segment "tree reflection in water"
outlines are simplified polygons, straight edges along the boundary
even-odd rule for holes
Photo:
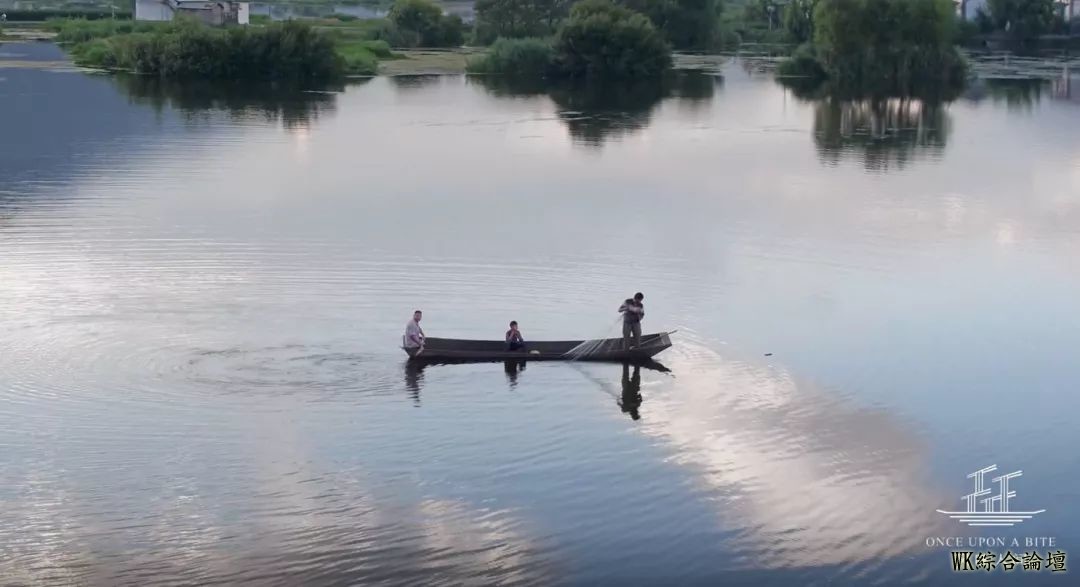
[[[1034,78],[988,78],[976,80],[967,90],[964,95],[965,99],[974,102],[980,102],[988,98],[995,103],[1005,104],[1009,111],[1029,111],[1042,100],[1052,84],[1050,80]]]
[[[445,76],[433,74],[419,74],[415,75],[399,75],[389,76],[388,78],[396,91],[406,94],[432,87],[442,81]]]
[[[552,82],[534,79],[523,80],[499,76],[475,76],[469,78],[470,82],[479,84],[493,95],[501,97],[548,96],[557,107],[559,119],[566,125],[573,140],[577,143],[591,147],[601,147],[605,141],[619,139],[649,126],[654,109],[664,99],[674,99],[694,107],[707,107],[716,90],[722,83],[722,77],[696,71],[674,72],[660,81],[614,82]]]
[[[816,147],[822,160],[829,164],[836,164],[846,157],[859,158],[869,171],[887,171],[894,167],[903,168],[912,161],[924,158],[936,159],[944,152],[951,126],[947,105],[958,97],[962,88],[958,86],[926,85],[918,87],[916,92],[909,94],[896,93],[892,88],[853,87],[829,84],[808,85],[804,79],[781,79],[782,83],[799,98],[814,104],[813,134]]]
[[[323,86],[316,89],[280,83],[226,83],[195,80],[176,81],[144,76],[118,75],[113,78],[118,86],[127,93],[133,103],[150,105],[160,112],[167,107],[179,111],[188,122],[210,121],[214,113],[225,112],[233,121],[258,117],[270,122],[280,122],[288,130],[308,128],[322,116],[335,112],[337,95],[343,86]],[[367,83],[367,79],[360,79],[355,83]]]
[[[814,139],[822,160],[834,165],[849,154],[861,158],[866,168],[875,171],[886,171],[895,166],[902,169],[913,160],[926,157],[937,158],[943,153],[949,131],[950,121],[945,107],[940,103],[927,101],[917,98],[901,98],[850,100],[824,99],[815,104],[814,121]]]

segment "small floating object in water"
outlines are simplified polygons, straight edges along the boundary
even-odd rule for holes
[[[774,354],[772,353],[765,353],[764,357],[765,356],[771,356]]]

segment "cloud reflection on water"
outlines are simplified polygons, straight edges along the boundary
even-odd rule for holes
[[[94,470],[75,470],[59,461],[37,460],[37,466],[10,479],[20,491],[7,497],[0,508],[0,533],[20,538],[0,543],[0,577],[30,583],[96,584],[147,584],[164,582],[250,584],[344,584],[387,580],[433,584],[546,584],[549,567],[539,545],[530,536],[534,532],[517,512],[475,505],[459,499],[425,496],[414,486],[390,495],[386,485],[370,485],[364,471],[352,467],[322,467],[313,438],[294,414],[305,407],[302,399],[286,399],[233,423],[240,431],[240,444],[224,438],[185,448],[161,462],[140,464],[145,475],[140,478]],[[124,497],[138,485],[143,498],[134,504]],[[172,433],[166,423],[161,434]]]
[[[845,398],[800,381],[783,368],[726,359],[690,337],[684,337],[668,358],[676,379],[645,391],[641,430],[671,448],[674,461],[698,471],[702,482],[715,490],[717,517],[738,536],[732,542],[739,568],[776,568],[842,565],[849,571],[873,569],[888,564],[888,560],[921,550],[923,539],[943,528],[933,509],[948,500],[928,485],[928,449],[904,424],[886,412],[851,405]]]

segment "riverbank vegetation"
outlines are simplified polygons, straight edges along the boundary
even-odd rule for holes
[[[722,0],[613,0],[616,6],[645,16],[660,33],[663,40],[674,49],[701,51],[718,49],[731,45],[735,38],[722,25],[720,18],[723,11]],[[572,0],[476,0],[476,20],[473,32],[473,42],[487,46],[500,38],[534,38],[554,36],[571,15],[572,9],[577,3]]]
[[[963,84],[967,66],[954,44],[956,37],[956,19],[951,0],[818,0],[809,16],[810,40],[801,46],[779,69],[780,75],[804,77],[802,84],[828,80],[836,88],[868,88],[875,92],[902,93],[921,92],[925,88]]]
[[[373,53],[359,46],[349,47],[342,53],[332,38],[303,23],[293,21],[261,27],[212,28],[193,21],[182,20],[166,23],[95,21],[64,21],[56,24],[58,41],[66,45],[77,65],[171,78],[288,80],[300,82],[330,80],[351,72],[374,73],[376,59]]]
[[[167,77],[235,75],[242,63],[257,65],[244,76],[258,78],[372,75],[381,70],[400,73],[416,71],[459,71],[468,60],[467,71],[517,76],[630,78],[657,76],[672,64],[671,51],[711,52],[745,43],[766,44],[766,52],[791,56],[779,69],[786,77],[798,76],[808,87],[826,79],[834,84],[902,87],[963,77],[963,61],[952,44],[972,43],[988,35],[1021,39],[1054,30],[1046,5],[1054,0],[988,0],[987,11],[970,23],[955,18],[950,0],[735,0],[476,0],[476,22],[468,27],[456,15],[448,15],[432,0],[377,0],[389,8],[386,18],[364,19],[341,14],[301,20],[311,29],[309,45],[296,50],[325,52],[327,38],[335,55],[301,57],[272,47],[292,37],[282,34],[284,25],[253,14],[251,27],[199,28],[193,24],[134,22],[127,20],[58,19],[47,23],[80,65],[134,71]],[[308,75],[297,64],[308,58],[317,62]],[[391,52],[391,48],[420,49],[405,56]],[[267,64],[274,59],[293,60],[279,68]],[[454,59],[443,59],[445,48],[458,51]],[[428,57],[441,59],[439,67],[425,65]],[[478,58],[463,46],[485,52]]]
[[[554,50],[550,41],[542,38],[498,38],[485,54],[469,62],[467,68],[470,73],[506,75],[510,77],[538,79],[551,75],[554,62]]]
[[[335,38],[353,41],[382,41],[394,48],[406,49],[419,48],[458,48],[467,42],[467,29],[459,16],[443,14],[442,10],[433,0],[396,0],[392,2],[386,18],[363,19],[345,14],[336,14],[319,18],[307,18],[303,20],[320,30],[331,32]]]
[[[552,41],[535,38],[510,39],[499,38],[486,55],[473,61],[469,66],[470,72],[502,74],[521,77],[542,75],[552,77],[625,79],[655,77],[665,72],[671,65],[671,51],[663,36],[646,16],[605,0],[584,0],[572,6],[569,17],[559,26]]]

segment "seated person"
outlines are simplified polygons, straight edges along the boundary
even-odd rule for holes
[[[518,329],[518,323],[515,321],[511,321],[509,325],[510,329],[506,332],[505,339],[509,350],[512,351],[523,350],[525,345],[522,334]]]

